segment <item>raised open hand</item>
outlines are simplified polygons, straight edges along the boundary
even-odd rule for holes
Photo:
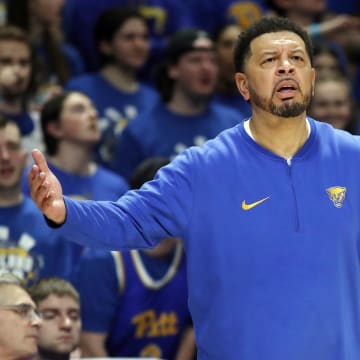
[[[33,200],[46,217],[58,224],[64,223],[66,216],[66,209],[63,197],[62,187],[59,181],[48,167],[45,157],[37,148],[32,151],[32,156],[35,163],[28,174],[28,178],[31,196]]]

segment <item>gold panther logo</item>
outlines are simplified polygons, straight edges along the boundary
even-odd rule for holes
[[[149,344],[141,351],[140,356],[145,357],[152,357],[159,358],[162,356],[162,352],[159,346],[153,343],[151,344]]]
[[[327,189],[326,190],[328,195],[330,199],[333,203],[336,208],[340,208],[344,205],[343,204],[345,198],[346,188],[344,187],[339,186],[335,186]]]

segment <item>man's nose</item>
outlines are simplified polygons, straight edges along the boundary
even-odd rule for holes
[[[42,324],[42,318],[37,315],[36,315],[34,316],[33,316],[31,320],[29,321],[31,321],[31,325],[36,327],[39,328]]]
[[[286,57],[282,58],[281,58],[278,66],[277,73],[281,75],[291,73],[293,73],[295,69],[293,65],[290,60]]]
[[[10,155],[10,153],[6,146],[0,146],[0,158],[1,160],[5,160],[9,159]]]
[[[22,65],[18,63],[14,63],[12,67],[14,74],[18,75],[17,76],[23,73],[24,69],[23,71],[23,66],[20,66]]]
[[[62,316],[60,321],[61,327],[66,328],[71,328],[72,326],[72,321],[70,317],[68,316]]]

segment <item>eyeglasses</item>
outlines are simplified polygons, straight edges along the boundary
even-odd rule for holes
[[[29,304],[21,303],[22,304],[10,305],[0,305],[0,308],[10,310],[15,312],[21,316],[23,318],[25,318],[31,321],[35,320],[36,316],[39,319],[43,319],[43,315],[41,311]]]

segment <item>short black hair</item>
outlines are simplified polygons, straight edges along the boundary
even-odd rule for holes
[[[250,54],[250,44],[252,40],[264,34],[286,31],[292,32],[298,35],[304,42],[306,50],[310,59],[311,64],[313,64],[313,45],[310,37],[304,29],[299,25],[284,17],[272,17],[264,17],[250,25],[250,26],[240,33],[234,49],[234,62],[235,72],[243,72],[245,60]]]
[[[153,179],[160,168],[170,163],[169,158],[165,157],[157,156],[155,157],[151,157],[146,159],[137,166],[133,172],[130,178],[129,183],[131,189],[139,189],[144,183]]]
[[[0,129],[4,129],[8,124],[13,124],[17,126],[19,129],[19,126],[16,121],[6,116],[5,114],[1,113],[0,114]],[[19,130],[20,132],[20,129]]]
[[[30,40],[25,31],[20,28],[16,26],[10,25],[3,25],[1,26],[0,27],[0,41],[14,41],[22,43],[30,50],[30,53],[32,53],[32,46],[30,42]]]
[[[112,61],[112,58],[105,54],[100,51],[100,44],[102,41],[111,42],[114,37],[115,33],[121,28],[128,19],[132,19],[134,18],[142,20],[148,28],[148,24],[145,17],[142,14],[139,9],[134,7],[118,6],[114,6],[104,11],[99,17],[95,25],[94,34],[94,38],[96,45],[101,64],[103,65]]]

